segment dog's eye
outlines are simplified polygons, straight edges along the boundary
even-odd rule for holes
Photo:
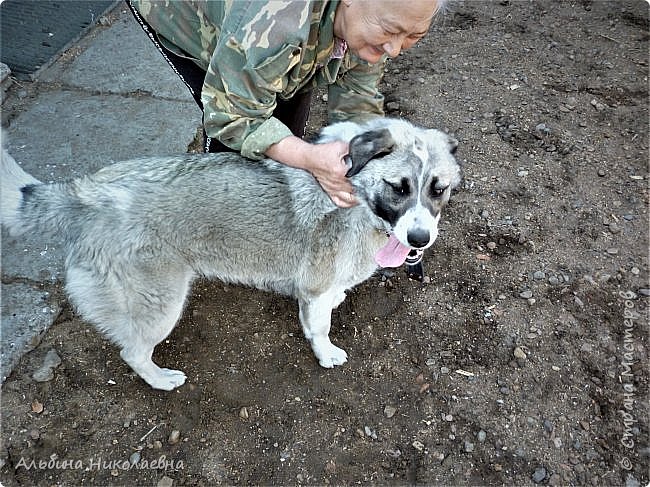
[[[405,177],[398,183],[392,183],[386,180],[386,182],[393,190],[397,195],[402,196],[408,196],[411,192],[409,182]]]
[[[431,193],[432,197],[437,198],[441,197],[444,193],[446,190],[448,186],[447,186],[443,188],[437,188],[434,186],[432,186],[431,189]]]

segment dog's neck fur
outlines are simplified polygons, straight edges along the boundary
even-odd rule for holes
[[[351,208],[340,208],[336,206],[312,176],[304,171],[297,171],[291,167],[286,169],[292,172],[292,177],[288,178],[290,191],[292,198],[293,212],[299,225],[306,230],[317,228],[328,215],[330,224],[349,226],[353,221],[359,234],[377,231],[385,233],[384,227],[374,214],[370,210],[365,202],[360,200],[358,205]],[[364,213],[365,218],[358,218],[354,215],[360,212]]]

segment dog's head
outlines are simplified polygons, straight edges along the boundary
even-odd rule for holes
[[[438,130],[418,128],[403,120],[380,119],[362,127],[362,131],[350,139],[348,175],[355,187],[357,196],[383,223],[386,230],[391,233],[406,247],[423,249],[432,245],[438,234],[438,225],[441,211],[448,201],[452,190],[461,182],[461,170],[454,156],[458,144],[456,140]]]

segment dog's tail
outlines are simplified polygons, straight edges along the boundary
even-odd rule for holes
[[[48,188],[44,184],[23,170],[5,148],[5,133],[2,132],[2,153],[0,161],[0,223],[6,227],[12,235],[18,235],[35,227],[46,230],[49,225],[44,228],[41,224],[48,219],[48,215],[37,215],[32,211],[27,211],[26,200],[41,188]]]

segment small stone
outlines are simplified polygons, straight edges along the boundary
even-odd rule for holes
[[[436,460],[440,462],[444,461],[445,457],[444,453],[442,452],[435,451],[432,453],[432,457]]]
[[[32,429],[30,432],[30,437],[34,440],[36,440],[40,438],[40,434],[39,430],[35,429]]]
[[[546,477],[547,473],[545,468],[540,466],[536,468],[532,476],[532,480],[536,483],[541,483]]]
[[[172,487],[173,485],[173,479],[170,478],[166,476],[164,476],[156,483],[157,487]]]
[[[387,405],[384,409],[384,413],[386,416],[386,417],[390,419],[391,418],[396,414],[397,410],[394,406]]]
[[[583,343],[580,348],[581,351],[587,353],[591,353],[593,350],[593,348],[591,344],[587,343]]]
[[[470,453],[474,451],[475,447],[474,443],[473,443],[469,441],[465,441],[464,446],[464,451]]]
[[[650,297],[650,289],[648,288],[642,288],[638,289],[638,294],[639,294],[646,297]]]
[[[550,276],[548,280],[549,284],[553,285],[557,285],[561,282],[560,281],[556,276]]]
[[[546,276],[544,272],[542,271],[535,271],[533,274],[533,279],[537,280],[541,280],[545,279]]]
[[[37,414],[39,414],[43,412],[44,408],[43,404],[39,401],[36,399],[32,402],[31,407],[32,411]]]
[[[153,443],[153,448],[157,450],[162,449],[162,442],[159,440],[155,440]]]
[[[612,247],[607,249],[607,253],[610,255],[616,255],[619,253],[619,249],[614,247]]]
[[[599,177],[604,177],[606,175],[606,171],[603,169],[601,168],[597,170],[597,173]]]
[[[364,432],[366,436],[376,440],[377,439],[377,435],[375,431],[373,431],[370,427],[366,426],[364,428]]]
[[[242,419],[248,419],[249,417],[248,409],[246,407],[242,407],[239,412],[239,417]]]
[[[477,435],[477,438],[480,443],[482,443],[486,441],[486,437],[487,435],[485,431],[484,430],[480,430]]]
[[[386,104],[386,110],[390,112],[400,111],[400,106],[399,102],[392,101],[387,103]]]
[[[425,446],[423,443],[417,440],[415,440],[412,444],[413,447],[420,452],[424,450]]]
[[[558,486],[562,485],[562,480],[559,474],[555,473],[551,475],[548,481],[548,484],[552,486]]]
[[[551,433],[554,429],[554,427],[553,423],[549,420],[544,420],[543,423],[544,428],[547,432]]]
[[[178,443],[180,439],[180,431],[178,430],[173,430],[170,434],[168,438],[168,443],[171,445]]]
[[[52,380],[54,377],[54,371],[61,363],[61,359],[58,355],[54,349],[48,351],[40,368],[35,371],[32,376],[33,379],[38,382],[46,382]]]
[[[524,299],[528,299],[532,298],[533,294],[532,291],[527,289],[527,290],[522,291],[518,296]]]
[[[620,226],[613,222],[608,225],[608,229],[612,234],[616,234],[620,233],[621,229]]]
[[[494,242],[492,241],[487,243],[487,248],[490,250],[495,250],[497,246],[498,245]]]
[[[625,481],[625,487],[640,487],[640,483],[632,474],[628,474]]]
[[[606,105],[600,102],[595,99],[592,99],[590,103],[597,111],[602,111],[606,109]]]
[[[129,462],[131,465],[135,465],[136,464],[140,461],[141,457],[141,456],[140,452],[136,451],[129,457]]]
[[[521,347],[517,346],[514,350],[513,353],[514,357],[521,360],[525,360],[527,357],[526,353],[525,353]]]
[[[449,414],[443,416],[443,419],[448,422],[452,422],[453,420],[453,415]]]
[[[553,439],[554,446],[558,449],[562,447],[562,440],[558,437],[557,437]]]

